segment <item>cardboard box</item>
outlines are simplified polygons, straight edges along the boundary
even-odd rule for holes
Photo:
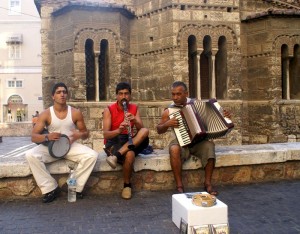
[[[228,208],[226,204],[221,201],[217,199],[216,201],[216,205],[209,207],[205,207],[197,206],[192,203],[192,199],[187,197],[187,194],[174,194],[172,197],[172,220],[178,228],[180,228],[181,220],[182,219],[187,223],[188,227],[188,234],[192,234],[192,227],[197,226],[213,224],[228,224]],[[200,193],[207,194],[206,192],[202,192]],[[196,192],[199,193],[201,192]]]

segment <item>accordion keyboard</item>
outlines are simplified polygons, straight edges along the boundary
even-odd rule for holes
[[[174,117],[178,120],[179,126],[178,128],[174,128],[174,131],[177,137],[177,139],[181,147],[182,146],[187,145],[191,143],[191,140],[189,132],[189,128],[187,123],[185,119],[182,115],[182,113],[181,111],[177,111],[169,115],[170,118],[174,118]]]

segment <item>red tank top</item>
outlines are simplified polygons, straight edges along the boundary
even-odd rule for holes
[[[124,111],[119,107],[117,101],[116,103],[109,105],[108,108],[110,110],[111,116],[111,130],[115,130],[119,128],[120,124],[123,122],[124,118]],[[137,105],[128,103],[128,112],[134,115],[135,116],[137,112]],[[120,134],[128,134],[127,129]],[[132,121],[131,123],[131,127],[133,127],[134,123]]]

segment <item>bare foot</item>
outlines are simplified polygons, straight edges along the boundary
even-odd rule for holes
[[[211,184],[204,184],[204,190],[208,193],[212,195],[217,196],[218,195],[218,191],[214,190]]]

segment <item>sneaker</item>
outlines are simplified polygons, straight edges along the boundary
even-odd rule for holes
[[[112,156],[108,156],[106,160],[109,165],[114,169],[116,168],[117,164],[117,157],[113,155]]]
[[[123,187],[122,194],[121,195],[123,199],[131,199],[132,194],[131,190],[133,190],[129,187],[125,187],[124,189]]]
[[[44,202],[42,203],[49,203],[55,200],[58,195],[59,191],[59,190],[58,186],[57,188],[50,192],[45,194],[42,201]]]

